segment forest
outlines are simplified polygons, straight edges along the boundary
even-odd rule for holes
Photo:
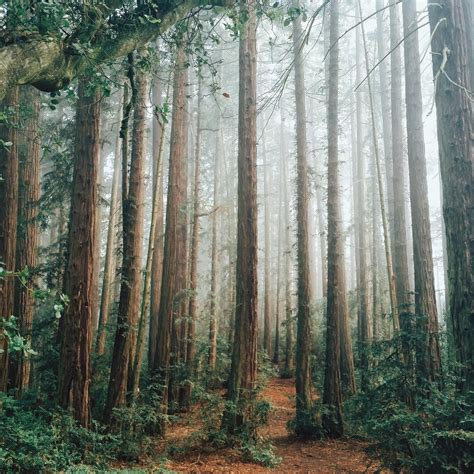
[[[0,0],[0,473],[264,473],[474,473],[474,0]]]

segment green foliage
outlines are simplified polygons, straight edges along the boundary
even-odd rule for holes
[[[396,338],[394,341],[385,341],[373,344],[371,355],[373,365],[370,388],[364,393],[360,393],[347,402],[345,412],[346,418],[353,433],[366,437],[371,440],[367,451],[369,455],[379,460],[383,466],[395,471],[440,473],[445,472],[474,472],[474,434],[473,397],[463,397],[455,390],[456,382],[447,368],[442,386],[427,382],[419,382],[415,385],[406,368],[397,356],[399,342]]]
[[[42,472],[57,472],[84,463],[101,469],[115,456],[118,437],[106,433],[98,424],[91,431],[77,426],[73,419],[64,412],[45,404],[31,393],[22,400],[17,400],[5,394],[0,394],[0,431],[2,435],[0,439],[0,464],[4,473],[23,472],[37,473]]]

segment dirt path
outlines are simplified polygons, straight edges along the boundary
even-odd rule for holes
[[[269,469],[256,464],[244,463],[240,460],[238,454],[229,449],[208,453],[186,453],[185,459],[168,462],[166,466],[170,471],[192,473],[265,473],[269,472],[280,473],[354,473],[377,472],[376,466],[371,466],[370,461],[363,452],[364,444],[353,440],[319,441],[302,442],[287,433],[286,424],[294,415],[294,380],[272,379],[263,395],[271,402],[273,408],[270,418],[268,427],[263,434],[269,436],[275,447],[276,455],[282,458],[281,464],[276,469]],[[174,432],[174,436],[181,437],[179,433]]]

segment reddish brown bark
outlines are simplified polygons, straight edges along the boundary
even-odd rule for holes
[[[133,136],[128,184],[128,191],[125,199],[122,203],[123,221],[123,259],[118,314],[108,391],[104,414],[104,420],[108,423],[112,421],[112,410],[125,406],[128,379],[133,361],[136,339],[136,328],[140,308],[141,284],[142,280],[141,269],[143,235],[144,177],[146,110],[147,78],[144,72],[136,69],[135,82],[133,128]],[[122,159],[126,164],[127,160],[124,155]]]
[[[95,215],[97,204],[97,181],[100,126],[100,96],[98,92],[87,96],[87,81],[81,80],[79,84],[76,117],[75,160],[71,203],[71,214],[69,228],[69,240],[68,259],[64,282],[65,293],[70,299],[64,314],[60,334],[60,357],[58,386],[60,406],[71,409],[74,417],[80,424],[87,427],[90,423],[90,398],[89,394],[91,375],[93,271],[95,265],[94,254],[96,242],[96,222]]]
[[[185,66],[186,58],[184,47],[179,45],[176,55],[173,88],[173,104],[167,202],[163,266],[161,292],[158,320],[159,333],[154,362],[152,369],[159,387],[158,394],[161,399],[160,413],[166,415],[168,411],[169,376],[172,336],[173,327],[175,323],[175,316],[179,310],[178,298],[183,286],[180,277],[180,261],[186,253],[186,240],[182,238],[186,230],[186,217],[183,211],[186,203],[186,191],[187,164],[184,146],[186,132],[185,128],[186,102],[186,80],[187,74]],[[166,431],[166,424],[163,417],[157,427],[163,436]]]
[[[247,436],[254,437],[256,433],[252,429],[253,424],[247,424],[252,419],[254,392],[257,376],[257,291],[258,287],[257,274],[257,179],[256,166],[257,162],[256,131],[256,0],[242,0],[239,7],[247,12],[247,21],[241,32],[239,51],[239,113],[238,136],[238,214],[237,237],[236,288],[236,300],[234,341],[227,399],[237,408],[224,411],[223,426],[229,433],[235,433],[246,428]]]
[[[464,9],[467,5],[455,0],[440,0],[429,7],[429,16],[432,33],[433,73],[435,79],[439,150],[443,193],[443,212],[446,229],[446,237],[448,260],[449,298],[449,316],[452,322],[453,334],[456,358],[460,365],[460,389],[466,393],[474,388],[474,257],[474,193],[473,120],[472,99],[466,91],[470,88],[471,81],[468,54],[468,29],[465,23],[466,15]]]
[[[328,141],[328,282],[327,315],[326,356],[323,403],[328,407],[328,412],[323,417],[323,426],[328,436],[333,437],[339,437],[343,434],[340,344],[340,333],[344,318],[347,318],[347,309],[345,285],[343,239],[341,225],[341,213],[339,181],[338,134],[338,114],[339,54],[338,38],[339,32],[339,0],[332,0],[330,8],[330,44],[335,45],[331,50],[329,58],[329,73],[331,79],[329,83],[327,119]]]
[[[2,268],[8,271],[15,271],[18,193],[18,137],[17,126],[19,117],[18,108],[19,92],[18,88],[12,88],[2,104],[2,110],[6,116],[6,123],[0,124],[0,175],[0,200],[1,204],[0,209],[0,261]],[[15,280],[11,277],[0,278],[0,318],[7,319],[13,314]],[[8,346],[6,338],[0,328],[0,352],[0,391],[6,391],[8,382]]]
[[[32,288],[35,284],[34,274],[37,261],[38,239],[38,225],[36,221],[38,213],[38,202],[40,195],[40,180],[39,176],[40,146],[39,127],[40,95],[38,91],[31,87],[22,87],[20,94],[20,101],[26,109],[27,117],[20,132],[18,153],[19,157],[19,186],[16,267],[21,270],[27,268],[32,275],[28,280],[27,287],[17,284],[15,290],[15,308],[14,313],[18,319],[20,334],[28,345],[31,341],[34,307],[34,299]],[[10,383],[17,391],[19,397],[29,386],[31,364],[28,356],[23,354],[17,354],[11,365]]]

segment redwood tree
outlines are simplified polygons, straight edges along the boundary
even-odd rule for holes
[[[429,19],[432,32],[433,72],[436,90],[435,95],[437,114],[439,149],[443,197],[443,212],[445,224],[448,260],[449,295],[449,314],[452,324],[456,358],[460,365],[460,389],[466,393],[474,388],[474,220],[472,209],[474,204],[473,147],[473,121],[472,98],[468,92],[471,83],[468,53],[468,26],[465,22],[465,3],[455,0],[440,0],[429,6]]]
[[[60,335],[60,358],[58,388],[60,405],[66,408],[71,408],[74,418],[82,425],[87,427],[90,423],[90,401],[92,330],[93,268],[99,263],[94,260],[96,239],[97,180],[100,137],[100,94],[98,90],[93,93],[88,93],[88,80],[80,79],[78,89],[78,98],[76,108],[76,133],[74,147],[75,158],[71,199],[71,211],[69,228],[68,259],[64,280],[64,291],[69,299],[62,321]]]
[[[40,93],[32,87],[27,86],[20,89],[20,101],[26,109],[26,117],[20,134],[18,151],[19,161],[19,187],[16,268],[20,270],[28,268],[30,273],[28,286],[16,285],[15,292],[15,305],[14,314],[18,318],[20,333],[27,343],[31,343],[34,306],[34,298],[31,286],[35,284],[34,274],[37,263],[38,241],[38,226],[37,220],[40,191],[40,144],[39,127],[40,105]],[[11,361],[11,369],[10,382],[20,396],[29,385],[31,362],[26,354],[17,354],[16,358]]]
[[[256,109],[256,0],[241,0],[239,4],[242,13],[245,12],[247,19],[241,30],[239,49],[239,111],[238,134],[238,208],[237,231],[236,290],[235,323],[231,370],[229,376],[229,387],[227,396],[229,403],[223,417],[223,428],[232,434],[249,427],[248,423],[253,417],[252,403],[257,376],[257,290],[258,286],[257,275],[257,184]],[[254,437],[255,433],[251,432],[247,434]]]

